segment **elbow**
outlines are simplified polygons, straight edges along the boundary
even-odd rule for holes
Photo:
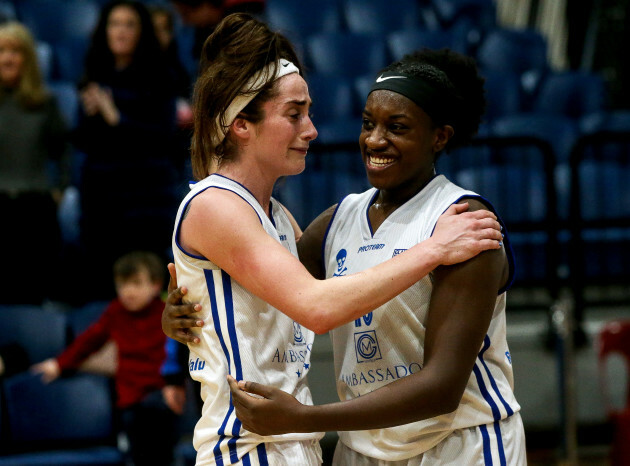
[[[448,396],[448,393],[441,402],[439,406],[440,411],[439,415],[443,415],[448,414],[454,412],[458,408],[461,401],[461,394],[459,397],[454,395]]]
[[[432,406],[433,408],[432,417],[435,416],[445,415],[454,412],[460,405],[466,386],[466,380],[463,384],[456,380],[442,374],[433,386],[433,388],[430,392],[429,398],[433,400]]]
[[[312,325],[306,326],[317,335],[322,335],[327,333],[335,328],[334,326],[328,323],[328,319],[324,318],[317,318],[313,320]]]
[[[327,333],[338,325],[334,319],[332,312],[322,310],[322,307],[318,307],[314,309],[308,309],[305,313],[308,317],[302,322],[300,324],[308,328],[316,334],[321,335]]]

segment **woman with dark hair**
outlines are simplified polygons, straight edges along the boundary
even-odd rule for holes
[[[190,289],[187,300],[202,304],[197,317],[210,323],[202,329],[192,329],[199,344],[190,345],[189,370],[192,378],[202,383],[203,413],[195,428],[194,445],[197,450],[197,464],[320,464],[321,456],[318,441],[323,434],[258,435],[244,430],[234,412],[226,375],[273,385],[290,393],[304,404],[312,403],[306,380],[314,331],[320,333],[354,321],[398,295],[440,264],[453,264],[469,258],[483,250],[499,248],[500,235],[495,215],[485,210],[465,212],[467,204],[450,207],[437,223],[433,236],[373,268],[328,280],[315,279],[297,258],[296,236],[302,234],[292,217],[271,195],[275,182],[282,176],[297,174],[304,170],[309,143],[318,135],[308,115],[311,101],[298,57],[288,40],[248,14],[233,14],[222,21],[205,43],[193,100],[194,130],[192,145],[192,168],[197,181],[179,207],[173,237],[173,252],[178,279]],[[369,250],[380,250],[377,243]]]
[[[148,9],[141,2],[121,0],[109,3],[103,9],[86,56],[84,74],[80,84],[81,112],[74,140],[76,147],[86,155],[81,175],[82,237],[88,259],[93,266],[87,287],[89,299],[105,298],[112,293],[107,275],[114,258],[135,249],[148,249],[165,258],[169,246],[170,226],[176,207],[174,170],[171,158],[175,151],[175,90],[172,70],[165,64]]]
[[[331,332],[340,402],[321,406],[305,406],[277,388],[230,380],[237,415],[246,429],[263,434],[338,430],[340,438],[332,464],[341,465],[526,464],[525,436],[517,402],[514,396],[512,365],[506,338],[505,296],[515,272],[507,235],[504,248],[486,251],[460,264],[437,267],[432,273],[378,309]],[[347,275],[372,267],[430,237],[439,215],[451,205],[467,201],[472,211],[494,210],[487,201],[475,193],[460,188],[435,171],[435,162],[442,152],[467,144],[477,131],[485,106],[483,80],[478,74],[474,60],[444,49],[439,51],[424,50],[408,56],[382,70],[375,79],[365,105],[359,141],[368,179],[373,188],[363,193],[350,195],[316,219],[305,231],[298,245],[301,259],[315,277],[330,278],[339,270],[337,255],[340,250],[348,251],[343,264]],[[386,246],[371,254],[360,253],[373,240]],[[266,400],[250,397],[244,391],[264,396]]]

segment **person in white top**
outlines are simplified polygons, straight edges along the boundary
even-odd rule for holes
[[[270,196],[279,177],[300,173],[304,169],[308,146],[317,135],[308,113],[311,102],[298,58],[289,42],[282,35],[272,32],[265,24],[243,13],[227,16],[206,41],[194,94],[194,130],[191,155],[194,175],[198,182],[180,206],[172,240],[177,276],[188,292],[185,299],[195,314],[185,322],[200,320],[208,324],[186,334],[190,350],[189,371],[202,385],[203,411],[195,430],[194,442],[198,464],[320,464],[319,434],[295,435],[258,435],[244,429],[234,412],[227,376],[273,385],[291,394],[302,403],[312,403],[305,378],[308,371],[312,331],[322,333],[362,317],[413,285],[439,265],[458,263],[488,249],[500,249],[501,232],[495,214],[481,210],[466,213],[467,205],[451,206],[438,222],[433,236],[391,259],[368,270],[330,280],[315,279],[297,258],[296,239],[302,232],[287,211]],[[176,300],[183,294],[181,289],[168,299]]]
[[[338,394],[343,402],[320,406],[303,406],[276,388],[262,386],[250,381],[230,382],[237,415],[246,429],[261,433],[306,432],[313,430],[338,430],[340,438],[333,465],[526,464],[525,434],[513,390],[512,363],[506,339],[505,294],[515,272],[507,233],[502,249],[485,252],[461,264],[440,267],[389,302],[366,315],[331,332],[333,343]],[[374,189],[348,197],[318,218],[303,234],[298,249],[303,261],[316,277],[337,277],[355,273],[397,256],[432,235],[438,216],[452,204],[467,201],[473,209],[493,209],[489,202],[435,174],[434,163],[443,151],[466,144],[476,132],[484,110],[483,83],[473,60],[447,50],[433,51],[425,49],[389,66],[377,75],[364,108],[360,145],[368,178]],[[252,398],[242,390],[264,396],[267,400]],[[308,254],[302,250],[323,251],[324,255]]]

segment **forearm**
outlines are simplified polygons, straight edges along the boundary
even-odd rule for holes
[[[449,391],[436,385],[432,387],[430,383],[424,383],[416,377],[409,376],[365,395],[346,401],[316,406],[304,405],[296,412],[295,421],[296,432],[337,431],[365,430],[392,427],[430,418],[450,412],[456,409],[457,403],[453,404],[453,396]]]
[[[297,287],[298,293],[290,297],[291,302],[287,302],[285,308],[279,307],[301,324],[318,333],[323,333],[359,318],[392,299],[428,274],[440,264],[441,255],[432,247],[431,241],[427,240],[399,255],[370,269],[354,274],[335,278],[331,280],[319,280],[308,285]]]

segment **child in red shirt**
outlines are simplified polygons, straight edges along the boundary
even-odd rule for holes
[[[50,382],[66,371],[77,369],[84,360],[110,340],[114,340],[118,351],[117,369],[115,374],[116,406],[121,415],[122,427],[129,441],[129,452],[135,466],[171,464],[174,445],[176,441],[176,414],[165,404],[162,392],[165,383],[160,371],[165,358],[165,347],[166,337],[161,328],[161,315],[165,305],[159,296],[163,285],[164,271],[161,260],[153,253],[137,251],[123,256],[114,263],[114,274],[117,296],[107,307],[101,317],[84,332],[56,358],[51,358],[33,366],[32,370],[41,374],[44,382]]]

